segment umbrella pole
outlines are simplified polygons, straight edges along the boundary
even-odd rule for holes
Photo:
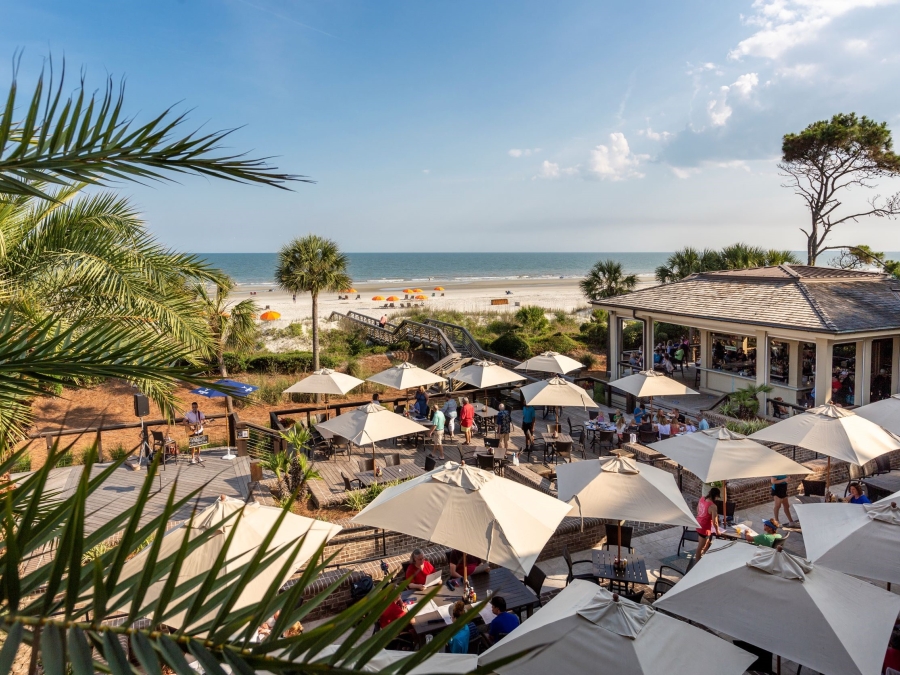
[[[826,478],[826,486],[825,490],[826,494],[826,502],[827,500],[827,496],[830,489],[831,465],[831,459],[830,455],[827,459]]]
[[[464,551],[462,556],[463,566],[463,570],[464,588],[468,587],[467,572],[467,555]]]
[[[727,480],[722,480],[723,488],[723,515],[722,513],[723,521],[723,526],[727,528]]]
[[[622,521],[619,519],[617,527],[617,559],[621,562],[621,549],[622,527]]]

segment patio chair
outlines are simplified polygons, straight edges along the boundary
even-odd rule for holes
[[[362,459],[358,459],[357,462],[360,472],[371,471],[375,471],[375,460],[372,458],[366,458]]]
[[[392,453],[384,456],[384,460],[385,466],[398,466],[401,462],[400,453]]]
[[[477,467],[484,470],[490,471],[494,471],[494,460],[493,456],[487,455],[480,454],[476,455]]]
[[[597,447],[600,455],[602,456],[602,451],[604,447],[608,447],[611,450],[618,446],[618,434],[614,431],[595,431],[594,443]]]
[[[865,470],[865,466],[860,466],[852,464],[848,464],[849,481],[845,489],[844,497],[846,498],[849,493],[850,485],[854,483],[858,484],[861,490],[865,493],[865,486],[860,481],[867,476],[867,472]]]
[[[165,466],[168,456],[174,456],[176,464],[179,454],[177,443],[174,439],[167,437],[163,432],[151,430],[152,444],[152,452],[163,451],[162,463]]]
[[[345,491],[351,491],[355,489],[362,489],[363,487],[362,483],[359,479],[347,477],[342,471],[341,475],[344,485]],[[358,484],[354,487],[354,483]]]
[[[348,461],[350,460],[351,448],[349,440],[339,436],[333,436],[330,445],[330,453],[336,458],[337,454],[346,452]]]
[[[574,568],[585,563],[593,568],[593,562],[590,560],[585,560],[573,561],[566,545],[564,545],[562,554],[567,566],[568,570],[566,582],[567,586],[575,579],[592,581],[594,583],[599,583],[593,572],[589,573],[574,574]]]
[[[603,547],[609,550],[613,547],[618,547],[619,543],[619,526],[607,523],[605,526],[606,534],[606,541]],[[634,553],[631,543],[633,531],[633,526],[622,526],[621,527],[621,547],[628,550],[630,553]]]
[[[599,411],[593,410],[589,412],[589,420],[592,421],[596,420],[601,413]]]
[[[773,665],[772,667],[773,657],[773,653],[762,648],[740,640],[734,640],[732,644],[756,656],[756,660],[748,667],[748,672],[756,673],[760,675],[774,675]]]
[[[541,594],[542,588],[547,576],[537,565],[533,565],[530,571],[523,581],[524,585],[532,590],[537,595],[538,603],[542,607]]]
[[[640,605],[645,593],[645,590],[639,590],[631,593],[627,592],[619,594],[627,599]]]
[[[567,422],[569,430],[569,435],[574,438],[585,429],[583,425],[573,425],[570,418],[567,416]]]
[[[488,448],[500,448],[500,438],[490,438],[486,437],[482,440],[484,440],[484,446]]]
[[[716,500],[716,507],[720,515],[724,513],[727,522],[733,522],[736,509],[736,502],[729,500],[723,509],[723,505],[721,500]]]
[[[576,441],[577,445],[573,446],[573,451],[578,450],[580,445],[580,450],[583,459],[586,459],[587,443],[587,435],[586,430],[582,429]]]
[[[690,528],[684,525],[682,535],[679,542],[676,555],[680,557],[681,549],[685,542],[690,542],[699,543],[699,535],[695,528]]]
[[[475,459],[477,452],[476,446],[466,445],[461,444],[457,446],[460,456],[460,463],[464,462],[468,465],[473,465],[476,461]]]
[[[825,496],[826,482],[802,479],[804,480],[801,480],[805,496]]]
[[[888,454],[884,454],[875,458],[876,470],[875,475],[883,474],[891,472],[890,458]]]
[[[653,593],[656,600],[662,595],[675,586],[676,583],[684,576],[684,572],[674,567],[667,565],[662,565],[659,570],[659,574],[653,586]],[[670,573],[666,573],[667,569]]]
[[[426,472],[433,470],[436,466],[437,462],[436,458],[432,457],[426,457],[425,460],[424,467]]]
[[[571,463],[572,457],[571,458],[572,453],[573,441],[557,441],[554,455],[554,462],[558,465],[559,458],[562,457],[566,463]]]
[[[638,435],[640,444],[648,444],[657,442],[659,440],[659,436],[657,432],[640,431],[639,429]]]

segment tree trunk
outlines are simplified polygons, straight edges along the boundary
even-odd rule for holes
[[[313,362],[313,370],[315,371],[319,370],[319,356],[318,333],[318,298],[316,293],[312,293],[312,340]]]
[[[218,355],[219,375],[224,379],[228,378],[228,374],[224,359],[224,353],[220,351]],[[231,396],[226,396],[226,410],[229,414],[233,412],[233,402]]]

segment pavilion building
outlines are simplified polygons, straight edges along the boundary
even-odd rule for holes
[[[768,384],[774,389],[767,397],[802,406],[820,405],[833,399],[845,405],[862,405],[900,392],[900,281],[881,273],[796,265],[783,265],[740,270],[697,273],[677,282],[650,287],[592,303],[609,312],[609,369],[611,380],[631,372],[623,351],[623,323],[636,320],[643,322],[642,354],[654,353],[654,323],[680,324],[699,331],[699,342],[693,354],[697,361],[694,386],[708,393],[728,393],[752,384]]]

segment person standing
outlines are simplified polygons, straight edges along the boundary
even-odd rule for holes
[[[534,425],[536,417],[536,412],[534,407],[529,404],[525,404],[522,410],[522,427],[525,437],[525,447],[526,451],[530,451],[534,444]]]
[[[380,326],[382,329],[385,328],[387,321],[387,315],[383,314],[379,321]]]
[[[709,548],[711,544],[713,531],[717,536],[721,534],[719,529],[717,507],[715,502],[720,496],[720,488],[713,487],[706,496],[701,497],[698,503],[696,517],[700,527],[696,529],[698,536],[698,543],[694,557],[688,565],[688,571],[699,561]]]
[[[784,510],[785,524],[792,524],[794,520],[791,514],[788,499],[788,486],[787,475],[779,475],[771,477],[771,491],[773,496],[774,508],[774,514],[773,521],[776,525],[780,525],[779,514],[779,510]]]
[[[184,424],[190,429],[190,436],[199,436],[203,434],[204,428],[204,423],[206,419],[204,413],[200,410],[197,402],[192,402],[190,411],[186,412],[184,416]],[[191,447],[191,457],[190,464],[198,464],[204,462],[200,457],[200,446]]]
[[[414,408],[418,417],[427,419],[429,410],[428,396],[425,390],[424,386],[420,386],[417,391],[415,397],[416,402]]]
[[[454,398],[450,397],[445,403],[442,409],[445,418],[447,430],[449,433],[449,439],[454,441],[455,423],[457,416],[457,404]]]
[[[465,436],[465,441],[466,445],[471,445],[472,441],[472,430],[474,423],[474,419],[475,415],[474,406],[469,402],[468,398],[462,398],[463,404],[459,416],[461,429]]]
[[[500,443],[500,447],[507,451],[509,450],[509,441],[511,430],[511,417],[509,411],[506,410],[504,404],[500,403],[498,407],[498,412],[496,416],[496,427],[498,436]]]
[[[433,445],[434,451],[438,451],[440,460],[445,460],[442,443],[444,434],[445,424],[445,415],[436,403],[432,408],[433,412],[431,420],[433,424],[430,434],[433,438]],[[428,455],[433,457],[433,452]]]

